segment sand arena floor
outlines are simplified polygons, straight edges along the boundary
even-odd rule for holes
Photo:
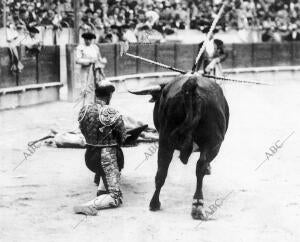
[[[271,86],[245,85],[232,83],[227,83],[223,85],[231,113],[229,129],[220,152],[212,164],[212,174],[204,179],[204,197],[207,211],[215,201],[228,195],[219,208],[210,215],[208,221],[199,223],[190,217],[191,205],[196,183],[195,166],[199,153],[194,153],[186,167],[178,160],[178,152],[174,154],[167,179],[161,194],[162,211],[156,212],[149,212],[148,205],[154,189],[154,181],[157,153],[141,164],[151,144],[142,144],[137,147],[124,148],[125,158],[125,168],[122,173],[122,188],[124,195],[124,205],[117,209],[100,211],[97,217],[88,217],[74,214],[71,207],[95,197],[96,187],[93,182],[93,174],[84,166],[84,149],[59,149],[48,147],[41,147],[18,167],[14,169],[23,159],[26,145],[29,141],[47,134],[51,127],[58,128],[64,131],[74,129],[77,125],[76,118],[77,110],[72,103],[60,102],[1,112],[0,117],[1,128],[0,151],[0,241],[184,241],[228,241],[233,242],[300,241],[300,137],[300,83],[295,80],[283,80]],[[149,96],[134,96],[127,93],[121,93],[114,96],[113,105],[136,118],[152,125],[152,104],[148,102]],[[266,154],[274,144],[283,144],[271,157]],[[255,170],[264,160],[264,164]]]

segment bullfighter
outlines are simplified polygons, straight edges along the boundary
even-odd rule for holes
[[[85,158],[87,167],[101,177],[97,193],[97,197],[83,204],[74,207],[74,212],[89,215],[96,215],[99,209],[118,207],[122,202],[122,193],[120,187],[120,171],[123,167],[124,161],[123,154],[120,148],[126,137],[126,131],[122,117],[119,112],[110,106],[109,105],[112,95],[115,89],[113,85],[106,81],[102,81],[99,85],[97,84],[95,92],[96,99],[95,103],[84,105],[80,111],[78,120],[80,129],[86,140],[87,150],[86,148]]]

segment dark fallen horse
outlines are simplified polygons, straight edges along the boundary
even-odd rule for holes
[[[193,200],[192,215],[193,219],[205,219],[203,207],[203,201],[202,184],[205,174],[209,174],[209,163],[217,156],[227,130],[229,118],[229,108],[220,86],[215,81],[196,74],[186,74],[177,77],[166,85],[156,86],[137,91],[130,92],[139,95],[152,94],[152,101],[155,101],[154,112],[154,123],[159,133],[158,168],[155,179],[156,189],[150,203],[150,210],[155,211],[160,209],[159,194],[167,176],[168,169],[175,149],[180,151],[180,160],[186,165],[195,145],[201,153],[196,166],[197,185]]]

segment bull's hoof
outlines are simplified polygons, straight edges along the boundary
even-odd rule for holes
[[[205,215],[203,204],[203,201],[200,199],[195,199],[192,205],[192,210],[191,214],[193,218],[193,219],[198,220],[207,220],[206,216]]]
[[[204,216],[204,211],[202,206],[197,206],[199,207],[193,207],[192,210],[191,214],[193,219],[198,220],[205,220],[203,221],[207,220],[205,214]]]
[[[161,204],[158,200],[158,202],[155,202],[151,201],[149,207],[150,211],[156,211],[160,210]]]

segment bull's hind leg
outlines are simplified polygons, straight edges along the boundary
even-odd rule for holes
[[[194,219],[202,220],[206,219],[204,211],[203,193],[202,190],[203,179],[204,177],[207,173],[207,169],[209,165],[210,162],[215,158],[218,153],[220,147],[219,146],[211,150],[201,152],[200,158],[197,162],[196,171],[197,181],[197,185],[195,193],[193,199],[192,210],[191,214]]]
[[[165,147],[165,145],[161,145],[161,141],[159,145],[158,156],[158,169],[156,174],[155,181],[156,189],[154,193],[149,206],[151,211],[156,211],[160,209],[160,205],[159,197],[160,191],[164,183],[167,176],[169,165],[172,159],[173,154],[174,150],[168,147]]]

